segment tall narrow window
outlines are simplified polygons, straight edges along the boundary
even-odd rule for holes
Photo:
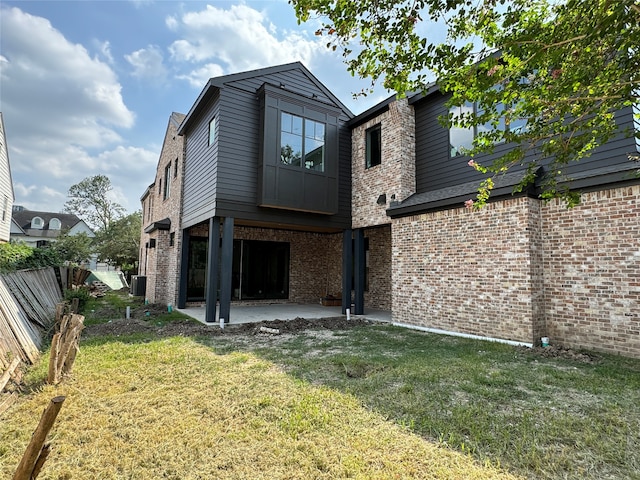
[[[163,198],[166,199],[170,197],[171,179],[171,163],[169,163],[165,168],[165,174],[164,193]]]
[[[174,175],[173,173],[174,178],[177,177],[178,173],[178,157],[176,157],[174,164]]]
[[[286,165],[299,167],[302,166],[307,169],[324,172],[325,166],[325,124],[284,112],[282,112],[281,117],[281,146],[280,144],[281,163]]]
[[[214,143],[216,139],[217,129],[217,124],[216,117],[213,117],[210,122],[209,125],[209,136],[208,145],[210,146]]]
[[[5,196],[4,199],[3,204],[2,221],[5,221],[7,217],[8,205],[8,197]]]
[[[366,169],[381,164],[381,125],[376,125],[366,131]]]

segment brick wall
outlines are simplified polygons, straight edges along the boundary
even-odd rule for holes
[[[180,266],[180,255],[182,239],[182,232],[180,226],[180,220],[182,196],[182,180],[184,165],[184,144],[183,137],[177,135],[177,124],[170,120],[167,129],[162,149],[158,163],[154,183],[150,188],[147,195],[143,200],[142,208],[143,212],[141,242],[140,266],[139,273],[147,277],[146,297],[151,303],[176,304],[178,293],[178,274]],[[171,221],[171,230],[156,230],[148,234],[144,233],[144,229],[151,224],[168,217]],[[164,198],[165,178],[165,168],[171,164],[171,186],[168,198]],[[156,240],[156,248],[145,248],[152,238]],[[174,245],[170,245],[170,233],[174,234]],[[178,168],[176,173],[176,161]]]
[[[628,356],[640,357],[640,185],[582,194],[580,206],[568,210],[561,202],[553,201],[543,206],[545,299],[548,334],[552,343],[617,353]]]
[[[542,324],[538,288],[541,282],[541,269],[533,265],[539,256],[539,234],[531,235],[532,223],[540,222],[538,201],[523,197],[489,204],[480,211],[472,211],[463,207],[397,219],[392,223],[392,313],[394,322],[529,343],[539,334],[533,330]]]
[[[367,263],[368,265],[368,289],[364,294],[365,307],[376,309],[391,310],[391,229],[389,225],[380,227],[368,228],[364,230],[364,236],[369,239],[369,247]]]
[[[389,110],[352,130],[352,227],[356,228],[391,223],[385,212],[392,200],[402,201],[415,192],[415,123],[413,109],[404,98],[389,104]],[[378,124],[381,124],[382,152],[381,164],[367,169],[366,164],[366,130]],[[379,205],[376,200],[381,194],[386,194],[386,203]]]
[[[290,244],[289,302],[300,303],[319,303],[321,298],[327,294],[341,293],[342,271],[342,234],[328,234],[238,226],[234,226],[234,240],[252,240],[286,242]],[[208,236],[208,226],[202,226],[193,230],[191,234],[202,236]],[[275,300],[268,300],[269,304]]]

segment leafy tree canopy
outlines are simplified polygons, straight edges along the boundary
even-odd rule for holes
[[[89,260],[93,252],[93,239],[84,232],[81,232],[70,236],[68,230],[62,232],[51,245],[50,247],[57,255],[62,260],[77,265]]]
[[[125,270],[136,264],[138,259],[140,240],[140,234],[142,222],[142,214],[140,210],[136,212],[111,222],[107,228],[98,232],[95,239],[97,252],[100,260],[119,267]]]
[[[93,229],[100,230],[106,230],[113,221],[119,218],[124,214],[125,210],[120,204],[109,199],[109,194],[113,189],[110,179],[104,175],[96,175],[84,179],[80,182],[71,186],[68,192],[69,200],[64,204],[64,212],[75,214],[89,224]]]
[[[610,139],[617,131],[614,112],[638,102],[640,87],[640,4],[632,0],[367,0],[357,2],[341,0],[290,0],[300,21],[307,21],[318,14],[323,22],[316,34],[326,36],[329,48],[342,51],[350,72],[401,94],[426,91],[435,77],[443,92],[451,94],[449,106],[463,106],[467,102],[475,102],[476,110],[441,119],[446,126],[476,127],[479,132],[467,154],[476,159],[468,164],[489,175],[480,188],[479,204],[485,203],[492,187],[492,176],[517,166],[526,167],[527,174],[517,190],[532,182],[543,158],[552,159],[543,182],[543,198],[562,197],[572,206],[578,201],[579,196],[559,186],[568,163],[588,156],[593,149]],[[515,145],[506,155],[489,165],[481,165],[479,154],[492,151],[494,144],[505,141]],[[433,41],[428,38],[429,28],[437,22],[446,29],[445,41]],[[533,160],[525,159],[527,151],[537,152]]]

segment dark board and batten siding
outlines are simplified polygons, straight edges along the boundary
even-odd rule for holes
[[[218,143],[209,146],[209,123],[213,117],[217,117],[219,134],[221,121],[219,109],[218,95],[214,95],[200,112],[192,124],[192,128],[185,132],[185,161],[183,199],[183,213],[182,224],[185,228],[196,224],[215,215],[215,202],[217,191],[218,168],[217,163]]]
[[[340,117],[339,171],[340,181],[338,196],[339,206],[337,215],[324,215],[269,208],[258,207],[258,172],[260,148],[260,103],[257,91],[266,83],[277,86],[284,85],[287,90],[295,88],[294,93],[302,97],[329,103],[330,99],[300,69],[289,69],[284,71],[236,80],[224,84],[220,90],[219,101],[211,101],[187,133],[187,171],[185,175],[185,185],[183,225],[189,227],[215,215],[223,217],[228,216],[241,220],[334,229],[348,228],[350,224],[350,131],[345,127],[349,117],[344,112]],[[208,124],[214,113],[218,118],[218,135],[217,146],[207,149]],[[333,108],[339,107],[331,103]]]
[[[423,193],[471,182],[479,182],[485,177],[468,165],[469,157],[463,156],[450,158],[448,130],[439,123],[438,118],[448,113],[444,103],[447,98],[439,93],[435,93],[414,104],[416,120],[416,193]],[[621,134],[597,149],[588,157],[567,166],[567,176],[577,176],[606,167],[626,169],[630,166],[629,153],[635,151],[634,139]],[[633,127],[633,117],[631,108],[626,108],[617,113],[617,121],[622,130]],[[477,156],[477,161],[487,165],[509,149],[509,145],[498,145],[492,155]],[[525,160],[534,158],[535,152],[526,155]]]

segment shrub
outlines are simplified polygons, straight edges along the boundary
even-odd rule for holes
[[[87,303],[91,297],[89,293],[89,289],[86,287],[80,287],[76,289],[69,289],[66,291],[64,296],[65,300],[71,303],[74,298],[78,298],[79,303],[78,312],[83,313]]]

